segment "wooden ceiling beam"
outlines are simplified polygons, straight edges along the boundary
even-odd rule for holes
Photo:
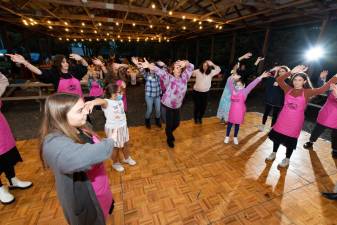
[[[130,13],[144,14],[158,16],[163,16],[168,17],[179,18],[181,19],[183,15],[187,19],[193,20],[195,18],[199,21],[202,16],[203,15],[190,13],[180,12],[174,11],[171,16],[169,13],[162,10],[134,6],[130,6],[123,4],[106,3],[102,2],[91,1],[87,1],[87,3],[83,3],[79,0],[68,1],[62,0],[32,0],[34,3],[35,1],[40,2],[58,4],[64,5],[82,7],[80,6],[85,6],[89,8],[94,8],[99,9],[110,10],[126,12],[127,11]],[[223,21],[216,18],[212,18],[212,20],[217,22],[219,23],[223,23]]]

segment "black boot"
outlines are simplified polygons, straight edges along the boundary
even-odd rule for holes
[[[161,119],[160,118],[156,118],[155,120],[156,122],[156,126],[160,128],[162,127],[161,123]]]
[[[313,146],[313,142],[309,142],[311,141],[307,142],[302,146],[306,149],[311,149]]]
[[[150,119],[145,119],[145,122],[146,128],[150,129],[151,128],[151,124]]]
[[[326,198],[332,200],[337,200],[337,193],[333,193],[323,192],[322,195]]]

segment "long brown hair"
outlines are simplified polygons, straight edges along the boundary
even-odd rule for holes
[[[293,82],[295,78],[299,76],[300,77],[301,77],[306,81],[303,86],[303,89],[312,89],[313,87],[310,80],[309,76],[305,73],[296,73],[298,74],[294,74],[291,78],[291,86],[294,87]]]
[[[69,124],[67,117],[68,112],[70,111],[73,106],[77,103],[80,98],[78,95],[66,93],[57,93],[47,97],[44,108],[44,114],[40,130],[40,157],[43,163],[44,161],[42,156],[43,148],[43,143],[47,135],[53,133],[59,133],[64,135],[70,138],[75,142],[82,143],[78,133],[79,133],[77,129]],[[84,127],[86,131],[90,131],[91,129]]]
[[[55,55],[52,61],[52,63],[53,67],[57,69],[60,74],[62,67],[62,63],[63,59],[67,59],[66,58],[64,55],[58,54],[60,55]]]

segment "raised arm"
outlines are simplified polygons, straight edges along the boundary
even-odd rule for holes
[[[263,74],[256,78],[251,82],[249,84],[243,91],[244,95],[246,96],[260,83],[262,79],[270,76],[269,72],[264,72]]]
[[[321,87],[320,88],[306,89],[305,92],[307,98],[310,98],[314,96],[322,94],[327,91],[329,90],[331,84],[336,84],[337,82],[337,74],[335,75],[327,82]]]
[[[67,174],[71,174],[75,172],[85,171],[89,170],[91,166],[104,161],[109,158],[113,150],[114,145],[112,139],[103,139],[100,143],[92,144],[82,144],[76,143],[71,139],[67,137],[59,135],[45,140],[43,144],[43,154],[44,158],[52,158],[55,162],[56,167],[60,170],[61,173]]]
[[[103,108],[107,108],[108,104],[108,101],[104,99],[98,98],[97,98],[94,100],[85,102],[85,109],[86,109],[91,113],[94,107],[95,106],[99,105]]]
[[[185,80],[189,80],[192,75],[194,69],[194,65],[189,62],[190,61],[185,60],[184,63],[185,61],[185,70],[182,72],[181,77],[187,79]]]
[[[209,59],[208,64],[209,65],[214,67],[214,68],[209,75],[213,77],[214,76],[220,73],[221,72],[221,68],[217,65],[216,65],[211,61]]]
[[[103,62],[100,60],[96,58],[95,57],[92,61],[94,65],[100,66],[100,67],[105,75],[106,74],[108,73],[108,72]]]
[[[18,63],[23,65],[28,69],[35,74],[40,75],[42,75],[42,71],[33,65],[28,62],[28,61],[24,59],[24,57],[18,54],[5,54],[10,57],[13,62]]]
[[[289,72],[287,73],[286,73],[283,75],[276,78],[276,81],[280,87],[285,93],[289,91],[292,87],[285,82],[286,79],[290,76],[291,76],[291,74],[293,73]],[[280,68],[277,68],[276,71],[277,74],[277,70]]]
[[[75,54],[73,53],[68,56],[70,57],[68,58],[73,59],[82,63],[80,64],[85,67],[89,66],[88,65],[87,61],[81,56],[77,54]]]

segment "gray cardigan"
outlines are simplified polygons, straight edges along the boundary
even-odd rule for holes
[[[113,150],[113,139],[105,139],[96,144],[82,144],[76,143],[71,139],[62,134],[55,133],[47,135],[43,143],[43,157],[46,163],[53,171],[56,181],[57,194],[67,220],[70,225],[104,225],[105,221],[103,213],[100,207],[90,181],[87,177],[85,171],[89,170],[91,166],[101,162],[109,158]]]

